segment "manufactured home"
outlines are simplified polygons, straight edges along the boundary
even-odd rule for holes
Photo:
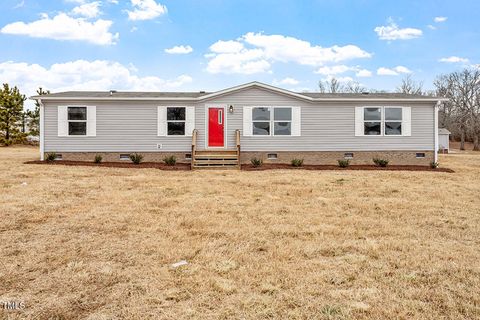
[[[372,164],[372,158],[384,158],[397,165],[426,165],[437,160],[438,140],[437,114],[439,98],[425,96],[391,93],[337,94],[323,93],[294,92],[257,82],[253,82],[214,92],[88,92],[84,91],[64,92],[31,97],[40,103],[41,109],[40,125],[41,129],[40,145],[42,161],[47,153],[56,153],[62,160],[92,161],[97,154],[102,156],[105,161],[129,161],[129,153],[141,153],[146,161],[161,161],[166,156],[175,155],[178,161],[192,163],[192,167],[237,165],[249,162],[253,157],[260,158],[266,163],[289,163],[293,158],[304,159],[304,164],[337,164],[338,159],[350,159],[352,164]]]

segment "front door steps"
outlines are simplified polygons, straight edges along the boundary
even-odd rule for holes
[[[196,170],[197,169],[240,169],[240,161],[238,153],[236,150],[229,151],[229,150],[207,150],[203,151],[196,151],[192,156],[192,169]]]

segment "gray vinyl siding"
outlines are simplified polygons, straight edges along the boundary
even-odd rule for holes
[[[241,136],[241,146],[243,151],[347,151],[406,150],[434,150],[434,103],[423,103],[414,105],[400,104],[390,102],[378,103],[312,103],[260,89],[248,89],[208,101],[203,105],[234,105],[234,114],[227,113],[228,135],[228,146],[235,146],[235,129],[243,130],[243,106],[301,106],[301,137],[277,136],[253,136],[249,137]],[[377,105],[382,106],[389,105],[410,106],[412,111],[412,135],[407,137],[369,136],[359,137],[355,136],[355,106],[372,106]],[[203,131],[204,123],[199,123],[199,128]]]
[[[242,151],[338,151],[427,150],[434,150],[434,104],[430,102],[418,103],[414,105],[396,104],[386,101],[382,103],[314,103],[269,91],[264,89],[251,88],[195,104],[188,102],[92,102],[84,103],[80,101],[68,102],[64,101],[45,104],[45,152],[145,152],[166,151],[189,152],[191,147],[191,136],[157,137],[157,105],[173,105],[196,106],[195,119],[198,136],[197,144],[199,149],[205,148],[207,132],[206,127],[206,106],[227,106],[226,123],[227,128],[226,139],[228,149],[233,149],[235,144],[235,129],[243,130],[243,106],[301,106],[301,137],[271,136],[257,136],[249,137],[241,136]],[[355,107],[364,105],[399,105],[411,107],[412,133],[411,137],[381,137],[375,136],[355,137]],[[97,105],[97,128],[96,137],[57,137],[57,105],[81,105]],[[227,112],[230,105],[234,107],[234,113]],[[163,149],[157,149],[157,144],[163,144]]]
[[[161,137],[157,136],[157,106],[167,104],[155,102],[123,102],[110,103],[102,102],[92,102],[84,103],[78,101],[74,102],[60,102],[45,104],[45,152],[144,152],[167,151],[189,152],[191,148],[191,136],[179,136]],[[96,137],[57,137],[57,105],[96,105]],[[168,103],[168,105],[193,105],[185,103]],[[162,144],[162,149],[157,149],[157,144]]]

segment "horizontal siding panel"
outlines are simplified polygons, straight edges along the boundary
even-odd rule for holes
[[[415,150],[434,150],[434,135],[433,104],[424,104],[412,105],[412,135],[408,137],[369,137],[355,136],[354,127],[355,106],[363,104],[347,103],[312,103],[257,88],[252,88],[213,99],[196,105],[195,118],[198,135],[197,145],[199,149],[204,149],[206,141],[206,124],[205,109],[210,105],[233,105],[234,113],[226,112],[227,135],[226,139],[229,150],[235,147],[235,129],[243,130],[243,106],[300,106],[302,123],[301,137],[285,137],[275,136],[261,137],[257,136],[247,137],[241,136],[242,151],[336,151]],[[88,105],[97,105],[97,137],[57,137],[57,105],[82,104],[81,101],[70,103],[60,100],[57,104],[50,103],[45,106],[45,152],[65,152],[69,151],[98,152],[140,152],[171,151],[188,152],[191,147],[191,137],[157,137],[157,105],[180,105],[187,106],[192,104],[187,102],[165,103],[152,102],[124,103],[93,102]],[[162,144],[162,149],[157,149],[157,144]],[[384,105],[390,105],[387,101]]]

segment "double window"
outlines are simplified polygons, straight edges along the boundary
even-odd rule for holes
[[[283,135],[291,136],[292,118],[292,107],[254,107],[252,111],[252,119],[253,135],[272,135],[276,136]]]
[[[364,135],[389,135],[396,136],[394,135],[402,136],[402,107],[365,107],[363,110],[363,123]]]
[[[186,107],[167,107],[167,135],[171,136],[176,135],[185,135],[186,112]]]
[[[68,113],[67,117],[68,121],[68,135],[73,136],[87,136],[87,107],[68,107]]]

